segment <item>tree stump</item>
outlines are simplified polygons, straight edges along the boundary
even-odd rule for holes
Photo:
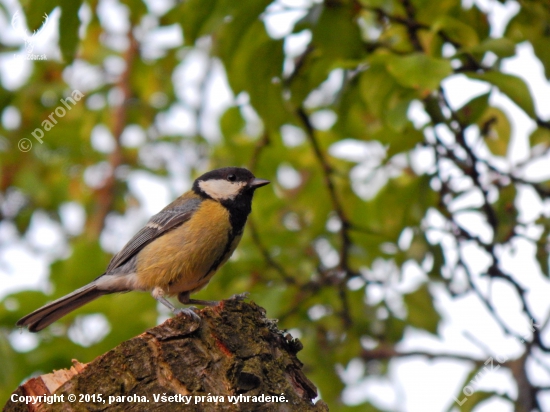
[[[17,389],[3,409],[5,412],[22,411],[263,411],[328,411],[327,405],[322,400],[315,404],[311,401],[317,397],[317,389],[302,372],[302,364],[295,355],[302,347],[300,342],[277,329],[276,322],[266,318],[264,309],[254,304],[235,299],[222,301],[219,305],[196,311],[202,321],[196,321],[185,315],[178,315],[132,339],[125,342],[86,365],[76,363],[73,368],[31,379]],[[25,404],[24,396],[54,395],[58,396],[32,404]]]

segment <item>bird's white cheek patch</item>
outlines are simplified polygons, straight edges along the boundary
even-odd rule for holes
[[[219,200],[234,199],[239,193],[246,184],[246,182],[232,182],[225,180],[219,179],[217,180],[200,181],[199,186],[203,192],[204,192],[214,199]]]

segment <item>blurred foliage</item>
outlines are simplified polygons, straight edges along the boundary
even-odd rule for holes
[[[342,403],[343,379],[340,371],[355,359],[364,363],[364,377],[377,374],[385,376],[407,329],[418,329],[437,336],[442,315],[432,300],[433,287],[444,286],[452,296],[475,292],[505,331],[513,336],[475,280],[480,275],[510,283],[523,303],[527,293],[500,263],[497,248],[511,245],[530,223],[542,229],[530,237],[541,270],[547,278],[549,222],[543,214],[530,221],[520,220],[515,205],[518,187],[530,187],[541,202],[550,198],[550,184],[523,180],[520,167],[502,166],[510,150],[511,130],[509,115],[494,105],[490,94],[497,88],[538,125],[530,137],[530,161],[543,157],[550,149],[550,123],[538,117],[530,90],[521,78],[501,72],[501,60],[516,54],[516,44],[528,42],[550,79],[550,7],[547,1],[522,1],[501,37],[495,37],[486,12],[475,5],[465,9],[459,0],[324,0],[290,6],[281,1],[185,0],[163,11],[141,2],[55,1],[26,0],[21,2],[29,31],[39,30],[45,15],[60,11],[58,57],[31,63],[31,74],[15,89],[4,80],[0,92],[0,249],[15,242],[33,249],[29,234],[38,213],[60,229],[67,243],[65,252],[38,251],[51,265],[47,293],[25,290],[5,296],[0,311],[0,400],[4,401],[20,382],[31,375],[69,366],[73,358],[85,363],[158,322],[156,303],[146,294],[135,293],[106,297],[87,305],[38,334],[32,351],[18,349],[13,324],[28,312],[87,283],[102,273],[110,257],[100,241],[112,218],[121,218],[138,209],[139,199],[130,181],[137,176],[158,176],[174,196],[197,175],[210,168],[232,165],[246,166],[274,183],[257,193],[247,231],[235,255],[198,298],[219,300],[246,290],[275,319],[301,337],[305,347],[300,357],[307,366],[307,373],[333,411],[380,410],[368,403],[353,406]],[[444,80],[458,73],[489,85],[492,89],[454,109],[441,86]],[[100,340],[85,346],[76,336],[83,334],[83,315],[103,313],[111,328]],[[530,392],[516,401],[516,410],[536,410],[542,389],[522,374],[514,373],[518,386]],[[462,246],[473,244],[484,251],[491,263],[485,274],[472,273]],[[459,212],[477,213],[492,235],[488,241],[460,225]],[[81,206],[86,218],[82,231],[71,231],[63,219],[63,209],[69,203]],[[278,35],[268,30],[271,17],[296,12],[301,16],[290,31]],[[224,89],[212,79],[225,78],[234,96],[220,114],[212,109],[212,98]],[[178,45],[163,45],[154,32],[178,29],[184,35]],[[460,410],[470,410],[498,393],[478,391]],[[549,352],[537,330],[524,350]],[[468,192],[482,200],[462,210],[452,205]],[[109,6],[127,19],[118,26],[108,19]],[[92,140],[99,124],[107,137],[106,147]],[[425,111],[426,121],[418,122],[410,116],[413,106]],[[85,94],[79,102],[63,104],[75,89]],[[427,214],[434,213],[445,223],[434,229]],[[431,229],[444,232],[451,245],[428,233]],[[411,271],[418,274],[413,285],[403,286]],[[0,13],[10,22],[12,11],[2,6]],[[49,132],[43,122],[49,118],[55,123]],[[1,48],[11,54],[15,46],[5,43]],[[534,320],[527,303],[523,311]]]

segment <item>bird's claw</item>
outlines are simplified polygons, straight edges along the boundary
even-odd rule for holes
[[[231,300],[242,301],[248,298],[250,294],[249,292],[244,292],[242,293],[233,295],[228,299]]]
[[[193,321],[201,323],[201,318],[193,311],[197,309],[194,307],[190,307],[188,308],[180,308],[176,309],[172,312],[175,314],[173,315],[186,317]]]

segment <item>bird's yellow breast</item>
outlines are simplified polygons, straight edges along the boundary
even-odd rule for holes
[[[167,294],[172,295],[186,291],[195,291],[205,286],[216,270],[209,271],[214,263],[221,258],[226,249],[231,229],[228,210],[219,203],[209,199],[203,201],[190,220],[173,230],[163,235],[145,247],[138,255],[136,277],[136,287],[145,290],[151,290],[155,287],[161,287]],[[230,253],[234,250],[238,241],[232,243]],[[230,256],[229,252],[224,261]]]

